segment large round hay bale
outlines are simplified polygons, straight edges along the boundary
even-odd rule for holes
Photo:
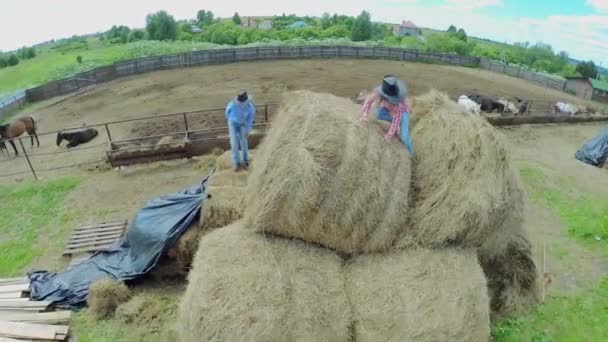
[[[540,298],[540,284],[538,271],[533,258],[532,246],[528,239],[528,235],[523,225],[524,211],[524,196],[515,172],[511,171],[509,182],[514,199],[514,205],[507,218],[493,234],[489,236],[478,250],[479,259],[487,279],[493,316],[502,316],[511,315],[525,310],[538,303]]]
[[[474,251],[453,249],[427,250],[414,249],[385,254],[376,254],[357,257],[346,267],[346,290],[353,308],[353,340],[359,342],[392,341],[489,341],[490,332],[489,303],[485,278]]]
[[[240,171],[236,172],[230,169],[216,172],[212,174],[208,181],[207,186],[229,186],[244,187],[247,185],[247,181],[249,172]]]
[[[430,107],[434,109],[424,114],[415,114],[419,117],[411,132],[416,153],[412,174],[414,187],[412,191],[413,197],[410,213],[410,225],[405,239],[399,244],[403,247],[412,246],[439,247],[449,245],[457,245],[463,247],[478,247],[506,218],[516,201],[508,186],[509,161],[506,149],[491,125],[482,118],[465,113],[455,105],[447,104],[434,107],[426,104],[419,98],[415,103],[421,107]],[[435,93],[428,96],[431,103],[441,103],[445,101],[445,96]],[[414,108],[415,113],[419,110]]]
[[[251,230],[242,229],[238,224],[212,231],[202,239],[189,278],[189,285],[179,307],[178,319],[180,338],[182,342],[209,341],[347,341],[349,337],[350,309],[346,298],[341,270],[342,261],[334,252],[293,240],[264,236]]]
[[[200,225],[203,230],[208,229],[224,227],[240,219],[242,216],[245,206],[245,197],[246,189],[243,187],[229,186],[211,186],[206,189],[209,197],[205,202],[201,210],[201,218]]]
[[[279,114],[257,152],[248,185],[245,218],[248,228],[314,243],[348,254],[385,251],[391,247],[405,228],[408,220],[408,198],[410,183],[410,158],[403,144],[396,138],[390,144],[384,140],[384,134],[375,120],[367,124],[359,120],[360,107],[348,100],[327,94],[299,91],[287,94],[279,110]]]
[[[127,301],[131,298],[132,294],[129,288],[122,282],[111,279],[102,279],[95,282],[90,286],[87,298],[87,304],[89,308],[89,311],[95,318],[102,319],[110,317],[118,306]]]

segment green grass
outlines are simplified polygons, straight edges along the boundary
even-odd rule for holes
[[[499,322],[493,326],[492,336],[495,341],[513,342],[518,341],[608,341],[608,278],[605,278],[598,286],[578,295],[551,297],[535,311],[523,317]],[[563,179],[558,181],[563,191],[552,186],[548,178],[538,169],[526,168],[520,171],[533,200],[543,202],[556,213],[567,226],[569,235],[589,248],[608,257],[608,198],[601,198],[589,194],[577,192],[571,180]]]
[[[35,183],[25,183],[7,186],[0,186],[0,277],[8,277],[22,274],[26,267],[37,257],[42,255],[44,248],[36,246],[36,242],[43,239],[44,243],[50,243],[54,241],[44,241],[51,238],[51,232],[58,229],[55,224],[59,225],[70,220],[69,215],[60,210],[63,203],[63,198],[80,183],[81,179],[77,178],[65,178],[52,181]]]

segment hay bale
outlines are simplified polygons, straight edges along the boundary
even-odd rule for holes
[[[489,303],[486,287],[486,281],[474,251],[452,249],[424,250],[414,250],[400,251],[384,255],[375,254],[356,257],[346,269],[346,290],[353,308],[354,331],[352,340],[360,342],[377,341],[488,341],[490,334]]]
[[[207,190],[209,197],[205,202],[201,210],[201,218],[200,225],[203,230],[208,229],[224,227],[240,219],[241,219],[245,206],[245,188],[232,186],[210,186]]]
[[[502,224],[484,243],[478,250],[479,259],[487,279],[493,317],[506,316],[524,311],[540,302],[540,281],[537,268],[533,259],[532,247],[523,225],[524,209],[524,196],[515,172],[511,170],[509,184],[516,199],[515,204],[507,218]]]
[[[293,240],[265,236],[243,228],[238,224],[212,231],[202,239],[189,278],[189,284],[179,308],[178,321],[181,342],[205,341],[347,341],[349,337],[350,309],[346,298],[341,270],[342,261],[334,252]]]
[[[418,108],[413,109],[419,117],[411,132],[416,153],[412,174],[414,187],[411,191],[414,195],[410,216],[410,226],[407,230],[407,236],[400,242],[399,247],[417,246],[432,247],[455,245],[463,247],[478,247],[504,220],[515,204],[516,199],[509,189],[507,179],[510,164],[506,149],[492,126],[485,119],[465,113],[457,105],[445,104],[446,95],[433,93],[428,97],[430,105],[421,100],[425,97],[417,98],[416,104],[421,108],[434,108],[430,111],[425,113]],[[444,104],[437,107],[434,103]]]
[[[397,139],[390,143],[385,142],[382,130],[374,120],[367,124],[360,122],[358,115],[361,108],[349,100],[326,94],[299,91],[288,94],[281,105],[280,113],[258,150],[248,185],[245,219],[249,228],[319,244],[347,254],[384,251],[390,248],[404,229],[408,220],[408,198],[410,182],[410,158],[403,144]]]
[[[216,166],[216,170],[219,171],[228,170],[232,170],[233,166],[232,164],[231,151],[229,150],[221,154],[217,159]],[[250,165],[252,164],[253,160],[253,156],[254,150],[249,150],[249,159]]]
[[[422,95],[411,98],[412,106],[412,113],[410,119],[410,126],[413,127],[417,123],[419,119],[441,108],[449,108],[455,111],[462,111],[462,109],[458,106],[456,102],[452,101],[447,94],[438,91],[432,88],[430,91]]]
[[[107,318],[111,316],[119,305],[129,300],[132,295],[131,291],[124,283],[111,279],[106,278],[96,281],[90,286],[87,298],[87,303],[89,308],[89,312],[95,317],[99,319]]]
[[[225,170],[214,173],[210,178],[207,185],[210,186],[215,186],[217,187],[222,186],[245,187],[247,184],[247,180],[249,172],[239,171],[240,172],[235,172],[231,170]]]

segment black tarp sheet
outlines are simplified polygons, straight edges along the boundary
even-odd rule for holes
[[[600,167],[608,158],[608,126],[606,126],[600,133],[599,135],[592,139],[584,143],[582,147],[577,151],[575,155],[576,159],[591,165]]]
[[[153,269],[162,254],[170,248],[183,234],[198,214],[205,198],[207,177],[199,184],[179,192],[155,198],[149,201],[137,213],[125,237],[109,250],[95,253],[88,259],[63,273],[52,273],[45,271],[35,271],[28,273],[31,291],[30,299],[51,301],[57,307],[69,309],[77,309],[85,304],[89,286],[96,281],[104,278],[108,278],[122,281],[132,280],[144,275]]]

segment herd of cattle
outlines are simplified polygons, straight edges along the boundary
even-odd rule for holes
[[[528,100],[523,99],[516,97],[514,102],[508,100],[504,98],[499,98],[474,94],[470,95],[461,95],[458,99],[457,103],[464,109],[471,114],[480,115],[481,110],[482,111],[489,113],[497,112],[505,115],[522,115],[528,113],[530,108],[530,104]],[[552,105],[552,113],[562,113],[572,115],[589,112],[589,110],[586,106],[567,103],[559,101]]]

